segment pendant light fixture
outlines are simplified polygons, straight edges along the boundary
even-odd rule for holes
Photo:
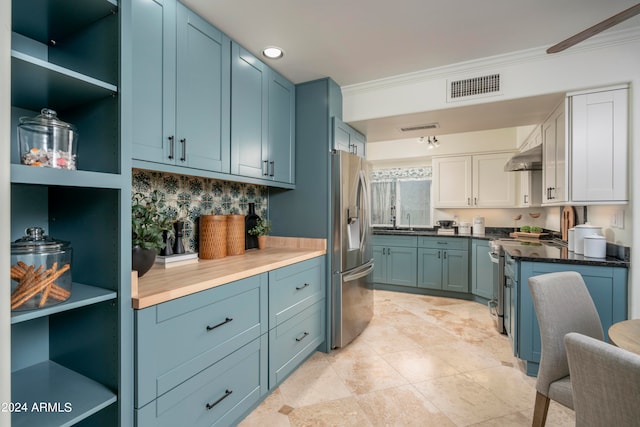
[[[436,136],[430,136],[426,138],[424,137],[419,137],[418,140],[419,143],[427,143],[427,148],[430,149],[436,148],[440,146],[440,142],[438,140]]]

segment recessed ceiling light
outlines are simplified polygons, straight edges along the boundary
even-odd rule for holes
[[[278,47],[272,46],[263,49],[262,54],[266,57],[270,59],[279,59],[283,57],[284,53],[282,49]]]

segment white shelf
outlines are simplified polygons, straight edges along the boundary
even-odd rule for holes
[[[72,283],[72,293],[69,299],[66,301],[46,308],[23,311],[13,311],[11,317],[11,324],[19,323],[65,311],[117,298],[117,292],[106,289],[77,283]]]
[[[12,390],[11,394],[12,402],[26,405],[27,412],[13,412],[11,421],[13,427],[32,426],[69,426],[73,425],[117,401],[117,395],[103,385],[80,374],[51,361],[46,361],[12,373]],[[34,410],[34,403],[38,409],[41,403],[53,405],[47,411],[39,412]]]

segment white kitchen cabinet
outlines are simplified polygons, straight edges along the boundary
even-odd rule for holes
[[[433,185],[434,207],[441,208],[453,208],[470,207],[483,208],[506,207],[515,207],[515,173],[504,171],[504,166],[511,157],[513,153],[492,153],[469,156],[461,156],[437,158],[433,158]]]
[[[517,203],[517,207],[533,207],[540,206],[542,202],[542,172],[538,170],[539,171],[522,171],[517,173],[519,181]]]
[[[543,204],[566,203],[568,194],[567,188],[568,180],[568,170],[566,162],[568,157],[566,152],[565,129],[565,103],[563,102],[556,108],[542,126],[543,152]]]
[[[627,177],[628,87],[618,87],[595,92],[568,94],[568,117],[572,164],[571,171],[571,201],[578,203],[609,203],[628,202]]]

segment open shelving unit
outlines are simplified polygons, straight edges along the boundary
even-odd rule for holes
[[[122,147],[120,68],[122,58],[120,39],[122,22],[120,4],[111,0],[12,0],[11,101],[11,241],[21,238],[26,227],[41,226],[52,237],[70,242],[73,252],[71,265],[72,295],[67,301],[41,309],[11,312],[11,401],[45,404],[44,411],[30,406],[27,411],[12,414],[12,424],[19,426],[61,426],[82,425],[103,426],[130,425],[132,418],[128,395],[133,391],[124,376],[131,367],[131,348],[126,338],[132,328],[130,308],[130,284],[122,269],[127,269],[130,244],[127,227],[130,198],[130,164]],[[35,117],[43,107],[55,110],[60,119],[76,126],[79,136],[77,143],[77,170],[65,170],[21,165],[17,134],[20,117]]]

